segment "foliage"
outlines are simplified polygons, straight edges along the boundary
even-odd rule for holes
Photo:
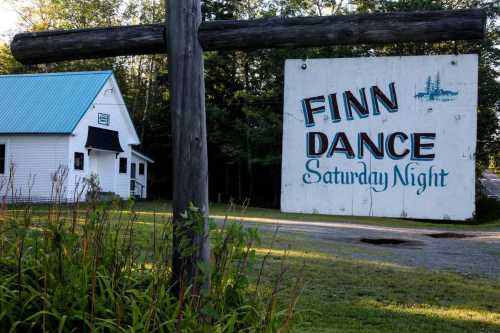
[[[184,284],[179,297],[171,290],[172,254],[172,225],[170,220],[160,219],[153,211],[153,220],[146,233],[140,226],[133,201],[105,203],[97,202],[97,196],[89,195],[89,202],[81,206],[84,210],[78,210],[78,204],[65,206],[60,204],[58,186],[64,183],[64,170],[58,170],[54,175],[55,188],[52,203],[43,214],[34,214],[30,203],[11,206],[4,201],[0,214],[0,332],[243,332],[284,332],[288,330],[295,302],[287,308],[276,305],[277,288],[285,292],[294,290],[282,284],[287,265],[283,259],[283,268],[276,277],[269,275],[267,270],[259,270],[277,287],[269,289],[269,283],[252,283],[249,278],[256,262],[253,246],[259,242],[257,230],[244,228],[239,224],[226,222],[222,228],[212,225],[211,232],[214,249],[212,266],[201,270],[207,274],[211,271],[211,287],[204,290],[202,295],[193,292],[192,286]],[[184,216],[184,223],[196,226],[202,217],[196,208],[191,207]],[[91,194],[99,192],[99,183],[90,178],[87,185]],[[191,244],[184,242],[180,247],[184,256],[191,255]]]
[[[296,49],[277,49],[246,52],[211,52],[205,54],[206,88],[209,150],[210,200],[217,202],[227,202],[232,199],[242,202],[248,198],[256,206],[277,207],[279,202],[281,157],[281,131],[284,73],[284,59],[291,58],[343,57],[469,53],[480,54],[477,162],[479,176],[491,153],[497,152],[500,145],[498,96],[500,95],[499,68],[500,57],[498,23],[500,11],[496,1],[486,0],[406,0],[402,1],[368,0],[337,1],[329,0],[203,0],[203,20],[246,19],[274,16],[348,14],[418,10],[456,9],[477,7],[486,9],[488,16],[487,37],[484,41],[471,42],[453,41],[437,43],[401,43],[389,45],[365,45]],[[171,198],[171,136],[166,61],[164,55],[128,57],[60,63],[22,68],[9,57],[5,46],[0,51],[0,72],[114,69],[128,107],[143,142],[141,148],[154,157],[156,162],[150,169],[150,191],[154,197]],[[39,0],[30,2],[27,7],[20,1],[18,8],[24,18],[18,29],[34,31],[49,29],[159,22],[163,20],[164,2],[151,0],[132,1],[120,0]]]
[[[21,72],[23,68],[23,66],[19,63],[14,60],[10,53],[10,48],[7,44],[3,43],[0,43],[0,74],[13,74]]]
[[[266,1],[256,6],[246,5],[244,1],[206,1],[218,5],[206,6],[207,19],[251,18],[257,16],[290,16],[328,14],[348,14],[398,11],[454,9],[479,7],[485,9],[488,16],[487,39],[477,42],[403,43],[382,46],[373,45],[340,46],[303,49],[278,49],[247,52],[219,52],[206,54],[208,115],[209,121],[210,165],[216,165],[211,171],[211,196],[214,201],[222,196],[223,200],[235,199],[241,201],[248,197],[255,206],[277,207],[280,184],[281,152],[281,131],[284,73],[284,60],[288,58],[315,58],[439,54],[462,53],[480,53],[478,126],[477,175],[481,175],[481,166],[487,162],[488,156],[498,150],[499,140],[499,110],[497,104],[500,88],[498,68],[500,60],[498,25],[500,10],[492,1],[435,1],[419,0],[397,1],[354,1],[343,5],[338,1],[287,0],[283,1]],[[259,115],[260,122],[255,122],[248,118],[248,114]]]

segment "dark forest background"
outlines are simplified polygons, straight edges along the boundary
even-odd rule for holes
[[[203,4],[203,20],[247,19],[272,16],[337,15],[399,11],[454,9],[482,7],[488,12],[488,35],[486,40],[474,42],[412,43],[378,46],[370,45],[325,47],[321,48],[264,50],[248,52],[205,52],[206,92],[209,150],[210,201],[215,202],[242,201],[248,198],[253,206],[274,207],[279,206],[280,188],[284,61],[288,58],[356,57],[392,55],[411,55],[469,53],[480,53],[478,146],[477,159],[480,170],[486,165],[489,155],[500,150],[498,118],[500,114],[499,102],[500,90],[499,74],[500,58],[498,21],[500,14],[499,1],[445,0],[441,1],[421,0],[390,1],[386,0],[205,0]],[[112,69],[115,73],[129,110],[142,141],[142,150],[156,161],[150,168],[150,197],[171,199],[172,179],[171,146],[167,59],[164,55],[124,57],[106,59],[68,62],[34,66],[22,66],[12,58],[8,44],[0,44],[0,74],[16,73],[95,70]],[[21,19],[13,31],[39,31],[53,29],[71,29],[103,26],[162,22],[164,18],[164,0],[34,0],[27,6],[25,2],[13,0],[13,4],[21,14]]]

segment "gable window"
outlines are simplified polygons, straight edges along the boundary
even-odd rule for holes
[[[80,152],[75,152],[74,157],[74,169],[77,170],[84,170],[84,154]]]
[[[5,144],[0,144],[0,174],[5,174],[5,162],[6,148]]]
[[[139,163],[139,175],[144,175],[145,173],[145,164],[143,163]]]
[[[120,158],[119,163],[120,163],[119,166],[119,173],[127,173],[127,158]]]

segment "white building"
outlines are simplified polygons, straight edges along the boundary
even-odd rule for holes
[[[33,201],[45,201],[51,199],[53,182],[52,175],[59,169],[67,170],[67,175],[64,185],[64,197],[70,201],[74,198],[76,184],[93,174],[97,175],[102,192],[112,192],[123,198],[134,196],[146,199],[148,164],[153,160],[132,148],[140,142],[112,71],[89,72],[12,75],[0,76],[0,188],[0,195],[4,197],[12,165],[15,171],[13,188],[17,191],[16,196],[26,198],[29,192]]]

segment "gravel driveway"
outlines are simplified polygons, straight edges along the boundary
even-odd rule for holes
[[[489,171],[485,171],[482,176],[480,180],[483,187],[488,197],[493,198],[497,198],[495,199],[500,200],[500,178],[496,176],[497,175]]]
[[[326,244],[326,248],[322,247],[322,250],[338,256],[358,259],[382,261],[413,267],[419,267],[433,270],[458,272],[464,274],[470,274],[493,278],[500,278],[500,230],[487,232],[471,231],[457,231],[382,227],[342,223],[279,221],[280,233],[298,234],[312,240],[320,240],[322,244]],[[245,225],[252,225],[264,230],[271,232],[275,230],[276,221],[261,219],[256,223],[249,219],[244,221]],[[334,246],[328,249],[328,243],[337,244],[348,244],[355,247],[360,251],[336,251]],[[397,244],[378,244],[381,240]]]

